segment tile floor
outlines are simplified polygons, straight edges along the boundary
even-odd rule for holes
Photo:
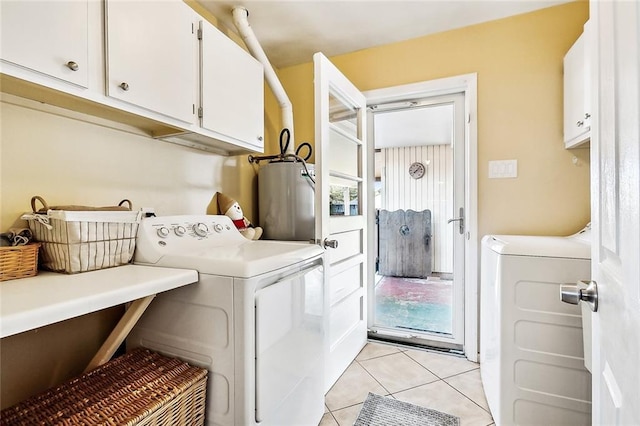
[[[454,415],[459,417],[461,426],[481,426],[494,425],[482,388],[478,364],[460,357],[374,342],[369,342],[325,396],[325,410],[320,426],[351,426],[356,420],[364,400],[369,392],[387,396]]]

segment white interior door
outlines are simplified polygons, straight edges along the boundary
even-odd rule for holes
[[[316,240],[328,250],[325,266],[325,284],[329,299],[329,311],[326,356],[326,391],[330,388],[344,371],[366,343],[367,333],[366,306],[366,234],[367,212],[366,145],[366,100],[362,93],[321,53],[316,53],[314,57],[315,91],[315,113],[316,187],[315,192]]]
[[[640,425],[640,405],[637,400],[640,393],[640,178],[640,100],[640,4],[636,1],[591,1],[590,16],[594,37],[592,72],[594,77],[592,102],[596,106],[591,141],[592,216],[593,226],[592,257],[592,276],[598,286],[598,309],[592,316],[593,425]]]

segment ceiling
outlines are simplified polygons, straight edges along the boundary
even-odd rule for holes
[[[340,1],[322,0],[196,0],[219,19],[228,28],[235,30],[231,17],[231,9],[235,6],[245,6],[249,12],[249,22],[272,65],[277,68],[310,62],[314,53],[320,51],[328,57],[418,37],[523,13],[568,2],[565,0],[427,0],[344,0]]]
[[[379,113],[375,113],[375,121],[374,134],[375,148],[388,148],[433,145],[451,144],[453,135],[453,122],[454,108],[452,103],[419,108],[415,108]]]

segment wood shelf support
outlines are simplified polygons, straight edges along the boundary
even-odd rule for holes
[[[121,319],[93,358],[83,372],[85,373],[109,361],[118,348],[122,343],[145,311],[156,295],[150,295],[132,302]]]

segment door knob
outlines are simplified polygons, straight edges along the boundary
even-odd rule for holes
[[[124,82],[119,85],[119,86],[122,90],[127,91],[129,90],[129,84],[125,82]]]
[[[586,302],[593,312],[597,312],[598,306],[598,298],[597,283],[594,281],[578,281],[577,285],[567,284],[560,285],[560,297],[563,302],[576,305],[581,301]]]
[[[324,248],[330,248],[334,249],[338,247],[338,242],[339,241],[335,240],[324,239],[323,244]]]
[[[73,71],[77,71],[79,68],[79,67],[77,63],[73,61],[69,61],[66,65],[69,69]]]

